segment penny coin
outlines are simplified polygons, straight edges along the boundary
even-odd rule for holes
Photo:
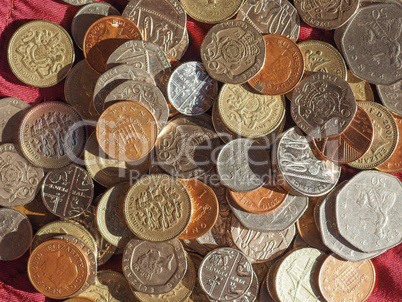
[[[359,102],[359,106],[367,113],[371,120],[374,131],[372,144],[367,152],[357,160],[348,164],[354,168],[363,169],[371,169],[387,161],[395,151],[398,141],[398,127],[390,111],[378,103],[370,102]]]
[[[300,19],[296,9],[289,1],[285,0],[279,1],[274,0],[262,1],[249,0],[245,1],[236,17],[236,19],[250,23],[259,31],[263,34],[277,34],[285,36],[296,42],[299,36],[300,28]]]
[[[123,259],[123,272],[133,289],[141,293],[157,295],[167,293],[176,287],[184,277],[188,266],[185,252],[182,245],[178,239],[174,239],[163,242],[152,242],[135,239],[131,239],[124,250]]]
[[[260,299],[256,301],[263,302],[275,302],[275,301],[270,295],[267,288],[266,279],[265,279],[261,285],[259,294],[258,299]]]
[[[155,153],[158,166],[171,175],[177,177],[185,179],[193,178],[202,176],[213,168],[215,161],[216,152],[219,148],[220,144],[220,140],[213,128],[210,117],[206,115],[201,115],[194,117],[178,116],[167,124],[158,137],[155,147]]]
[[[66,167],[49,172],[43,180],[41,193],[44,204],[49,211],[57,216],[64,218],[68,218],[80,215],[88,208],[92,201],[94,192],[94,185],[92,180],[88,173],[82,168],[73,164]]]
[[[73,19],[71,25],[71,31],[73,39],[76,45],[82,50],[83,48],[84,38],[87,31],[92,24],[96,21],[103,17],[113,15],[120,15],[118,10],[108,3],[102,2],[97,2],[86,5],[79,10],[78,10]],[[93,2],[92,0],[87,2]]]
[[[22,256],[29,249],[30,243],[32,239],[32,227],[30,222],[28,218],[25,214],[20,211],[16,209],[6,208],[0,208],[0,261],[7,261],[16,259]]]
[[[117,247],[124,248],[133,235],[128,228],[124,216],[124,203],[125,197],[130,188],[130,183],[126,182],[116,185],[105,192],[100,199],[97,207],[96,216],[96,223],[101,234],[108,242]]]
[[[347,73],[347,81],[351,87],[355,97],[357,101],[367,101],[374,102],[374,94],[372,89],[369,83],[368,82],[357,77],[351,72],[353,71],[348,70]]]
[[[252,283],[253,277],[253,270],[250,262],[242,252],[232,248],[219,248],[211,252],[203,259],[198,272],[198,276],[201,287],[209,297],[215,300],[226,301],[232,301],[241,297],[248,291]]]
[[[321,292],[326,301],[331,302],[346,300],[360,302],[366,301],[372,292],[375,284],[376,276],[374,266],[370,260],[366,260],[362,262],[354,263],[344,260],[335,255],[330,255],[323,263],[319,272],[319,284]]]
[[[88,4],[93,2],[95,0],[63,0],[65,3],[76,6],[80,6]]]
[[[21,100],[11,97],[0,99],[0,143],[19,143],[16,139],[18,136],[18,131],[21,121],[26,113],[31,107],[31,105]]]
[[[295,89],[292,95],[291,108],[291,115],[294,121],[301,130],[310,136],[317,138],[321,138],[337,136],[344,132],[351,123],[357,110],[356,100],[352,91],[348,83],[344,80],[336,76],[320,72],[311,75],[303,80]]]
[[[20,151],[15,144],[6,143],[8,144],[0,144],[0,206],[13,207],[28,204],[34,199],[39,189],[39,185],[44,177],[44,172],[42,168],[36,167],[29,162],[20,154]]]
[[[266,278],[268,271],[270,265],[272,265],[272,262],[263,262],[259,263],[256,263],[252,264],[254,272],[255,272],[259,284],[262,284]]]
[[[297,234],[294,241],[293,242],[293,249],[297,249],[301,248],[310,247],[310,245],[306,242],[304,241],[300,235],[301,234]]]
[[[265,62],[262,69],[258,74],[248,81],[252,88],[263,94],[270,95],[282,95],[292,90],[296,86],[303,76],[304,68],[303,56],[301,51],[295,42],[281,35],[273,34],[263,36],[266,46]]]
[[[109,57],[116,49],[127,41],[134,40],[141,40],[142,38],[141,33],[137,26],[132,21],[120,16],[106,16],[95,21],[88,29],[84,37],[83,46],[83,52],[88,63],[93,69],[99,73],[103,73],[108,69],[106,66]]]
[[[60,168],[65,166],[76,160],[81,154],[85,146],[86,134],[86,129],[83,121],[79,114],[69,105],[62,102],[52,101],[37,105],[27,112],[20,125],[19,141],[23,154],[27,160],[36,166],[48,169]]]
[[[140,239],[152,241],[165,241],[177,237],[185,231],[190,221],[192,210],[191,198],[185,187],[176,179],[170,176],[159,174],[147,176],[142,178],[133,185],[127,193],[124,205],[125,216],[127,224],[132,232]]]
[[[402,105],[400,100],[402,99],[402,80],[399,81],[392,85],[387,86],[381,85],[377,85],[376,87],[382,103],[386,107],[391,111],[396,114],[400,116],[402,116]]]
[[[347,76],[347,69],[346,64],[342,56],[336,48],[329,44],[325,42],[314,40],[304,41],[297,44],[302,52],[304,59],[305,71],[310,73],[317,72],[324,72],[332,74],[337,76],[345,80]]]
[[[273,264],[269,269],[267,274],[266,283],[266,288],[268,292],[270,297],[273,297],[273,300],[276,301],[280,301],[276,293],[275,288],[275,279],[279,264],[282,262],[283,258],[281,258],[276,261]]]
[[[149,109],[144,105],[135,101],[122,101],[107,108],[100,117],[96,126],[96,135],[99,145],[106,154],[115,159],[128,162],[138,160],[146,156],[153,148],[158,134],[157,121],[155,117]]]
[[[7,56],[11,71],[19,80],[28,85],[41,88],[50,87],[55,85],[66,77],[73,64],[75,56],[73,43],[71,38],[67,31],[59,25],[50,21],[40,20],[34,20],[23,25],[15,31],[9,43],[8,47]]]
[[[190,195],[192,206],[192,214],[190,222],[186,230],[178,237],[181,239],[194,239],[204,235],[212,229],[218,217],[219,207],[217,198],[213,190],[209,186],[198,180],[194,179],[188,180],[179,180],[185,187]]]
[[[335,1],[329,5],[324,1],[305,2],[301,0],[295,0],[294,4],[301,18],[309,25],[318,28],[330,30],[335,29],[340,27],[350,20],[356,12],[359,7],[359,0],[353,0],[345,2],[343,1]]]
[[[336,222],[340,233],[347,241],[358,249],[364,252],[373,252],[390,248],[402,242],[402,227],[399,220],[399,214],[402,209],[402,205],[397,201],[402,192],[402,185],[400,180],[396,177],[392,175],[380,172],[370,170],[361,172],[352,178],[337,194],[335,210],[336,216]]]
[[[338,164],[343,164],[357,160],[363,156],[369,149],[372,143],[374,135],[374,130],[373,125],[369,116],[363,109],[358,106],[355,116],[351,123],[341,135],[328,138],[320,138],[312,139],[310,145],[313,151],[317,153],[322,157]]]
[[[126,81],[115,88],[107,95],[104,101],[104,109],[106,109],[112,105],[120,101],[125,100],[136,101],[146,106],[156,118],[158,126],[158,130],[161,131],[166,124],[169,116],[169,109],[165,98],[160,90],[154,85],[145,82],[137,81],[131,81]]]
[[[203,64],[198,62],[193,61],[182,64],[173,71],[169,80],[167,92],[168,92],[169,100],[173,107],[182,114],[192,116],[201,114],[207,111],[212,105],[218,97],[218,82],[208,75]]]
[[[105,98],[106,98],[108,94],[118,86],[124,82],[130,80],[149,83],[150,84],[155,85],[155,81],[151,75],[146,71],[142,69],[126,64],[121,64],[108,70],[99,77],[94,88],[93,99],[93,104],[95,108],[99,113],[103,112]]]
[[[218,23],[229,19],[235,15],[239,10],[244,1],[242,0],[236,0],[228,1],[230,0],[220,1],[213,1],[199,0],[195,1],[187,0],[182,0],[181,3],[187,14],[197,21],[205,23]]]
[[[252,25],[239,20],[230,20],[218,24],[211,28],[203,40],[201,47],[201,59],[207,71],[211,77],[223,83],[238,84],[245,83],[257,74],[263,67],[265,60],[266,46],[262,36]],[[220,3],[225,3],[229,4],[230,2],[226,1]]]
[[[374,84],[383,85],[390,85],[402,80],[401,61],[399,47],[402,37],[399,33],[398,23],[402,12],[402,6],[391,3],[381,3],[361,8],[347,26],[341,39],[341,43],[345,59],[352,72],[358,77]],[[395,26],[385,26],[382,24],[395,24]]]

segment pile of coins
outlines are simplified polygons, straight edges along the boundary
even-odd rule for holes
[[[37,20],[22,25],[9,40],[8,61],[14,75],[25,84],[41,88],[54,86],[65,78],[65,102],[49,101],[32,107],[19,99],[9,97],[1,100],[0,191],[0,261],[18,259],[29,249],[28,278],[37,291],[50,298],[79,301],[366,301],[375,285],[375,268],[370,260],[402,242],[402,227],[400,222],[402,183],[393,173],[402,172],[401,157],[402,110],[401,3],[396,0],[307,1],[247,0],[218,1],[170,0],[131,0],[121,13],[108,3],[89,0],[62,0],[72,5],[85,5],[77,11],[71,26],[72,38],[62,27],[49,21]],[[180,62],[190,42],[186,27],[187,15],[198,21],[215,24],[206,35],[200,49],[202,62]],[[310,26],[335,31],[334,37],[337,47],[315,40],[299,42],[300,18]],[[99,269],[115,254],[122,254],[122,272]],[[348,180],[340,182],[342,164],[363,170]],[[75,56],[74,42],[86,58],[73,66]],[[371,89],[376,84],[378,96]]]

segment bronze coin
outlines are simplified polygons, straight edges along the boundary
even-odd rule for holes
[[[83,45],[83,50],[85,57],[91,67],[100,74],[107,70],[106,65],[109,56],[122,44],[130,40],[141,40],[142,38],[141,33],[137,26],[132,21],[120,16],[106,16],[96,21],[90,26],[85,35]]]

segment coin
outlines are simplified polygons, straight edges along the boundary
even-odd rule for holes
[[[306,242],[304,241],[300,235],[301,234],[297,234],[294,241],[293,242],[293,249],[297,249],[301,248],[310,247],[310,245]]]
[[[30,163],[21,155],[19,150],[16,145],[9,143],[5,144],[0,144],[0,206],[13,207],[28,204],[34,199],[39,189],[39,185],[44,177],[44,172],[42,168],[35,167]]]
[[[106,66],[109,57],[116,49],[127,41],[134,40],[141,40],[142,38],[141,33],[137,26],[132,21],[120,16],[107,16],[99,19],[93,23],[88,29],[84,37],[83,47],[83,51],[85,58],[90,66],[99,73],[103,73],[108,69]]]
[[[208,75],[203,64],[195,61],[183,63],[173,71],[169,80],[167,92],[168,92],[169,100],[173,107],[182,114],[192,116],[201,114],[205,112],[210,108],[217,98],[218,94],[218,82]]]
[[[154,174],[142,178],[131,187],[126,196],[124,212],[127,224],[131,231],[140,239],[152,241],[165,241],[179,236],[187,227],[190,221],[192,210],[191,198],[185,187],[176,179],[170,176],[159,174]]]
[[[13,73],[19,80],[28,85],[41,88],[50,87],[55,85],[66,77],[73,64],[75,55],[73,43],[70,36],[64,28],[57,24],[49,21],[41,20],[35,20],[24,24],[15,31],[9,43],[8,47],[7,56],[10,68]]]
[[[313,151],[317,153],[322,157],[338,164],[343,164],[357,160],[363,156],[369,149],[372,143],[374,135],[374,130],[373,125],[369,116],[362,108],[358,106],[356,114],[351,123],[342,134],[330,138],[312,139],[310,145]]]
[[[204,292],[201,287],[199,283],[198,278],[196,278],[195,286],[194,287],[192,292],[190,296],[185,302],[191,302],[208,301],[208,297]],[[197,254],[193,253],[188,253],[188,254],[191,258],[194,264],[195,268],[196,275],[198,275],[197,273],[198,271],[203,258]]]
[[[374,84],[383,85],[390,85],[402,80],[400,52],[398,47],[401,42],[401,37],[398,25],[402,11],[402,6],[390,3],[378,4],[361,8],[346,28],[341,40],[341,43],[345,58],[351,71],[360,78]],[[393,25],[384,27],[384,24],[395,24]]]
[[[359,102],[359,105],[369,116],[373,125],[374,131],[372,144],[367,152],[357,160],[348,164],[354,168],[363,169],[371,169],[387,161],[391,156],[395,150],[398,142],[398,129],[395,120],[390,112],[380,104],[372,102]]]
[[[271,296],[270,295],[267,288],[266,280],[264,280],[260,287],[260,290],[257,302],[275,302]],[[78,300],[77,302],[79,302]]]
[[[77,112],[69,105],[62,102],[52,101],[37,105],[28,111],[20,124],[19,141],[22,151],[26,159],[36,166],[51,169],[63,167],[76,160],[81,154],[84,148],[86,137],[86,129],[83,121]]]
[[[137,239],[131,239],[124,250],[123,259],[123,273],[134,290],[147,294],[156,294],[156,295],[168,293],[178,285],[185,275],[188,266],[185,252],[179,240],[175,239],[163,242],[150,242]]]
[[[25,214],[20,211],[16,209],[6,208],[0,208],[0,261],[8,261],[16,259],[22,256],[29,248],[32,237],[32,227],[30,222],[28,218]]]
[[[357,77],[351,72],[353,71],[348,70],[347,73],[347,81],[351,87],[355,97],[357,101],[369,101],[374,102],[374,94],[372,89],[369,83],[368,82]]]
[[[304,69],[303,54],[295,42],[281,35],[273,34],[263,36],[266,46],[265,62],[261,71],[255,76],[248,81],[252,88],[263,94],[270,95],[282,95],[292,90],[296,86],[303,76]]]
[[[167,54],[169,58],[169,60],[178,60],[182,59],[187,50],[189,46],[190,38],[189,40],[189,35],[187,29],[186,29],[184,34],[183,35],[183,36],[179,43],[168,51]]]
[[[0,99],[0,143],[17,143],[19,124],[20,126],[21,121],[26,113],[31,107],[31,105],[21,100],[10,97]]]
[[[236,17],[236,19],[245,21],[251,24],[259,31],[263,34],[277,34],[285,36],[296,42],[299,36],[300,28],[300,21],[299,16],[294,6],[289,1],[285,0],[280,1],[272,0],[265,1],[247,0],[240,9]]]
[[[102,2],[96,2],[84,6],[79,10],[78,10],[73,19],[71,25],[71,31],[73,39],[75,43],[81,50],[83,49],[84,37],[87,31],[92,24],[96,21],[103,17],[111,15],[120,15],[118,10],[108,3]],[[88,3],[94,1],[92,0],[88,1]]]
[[[75,295],[83,288],[88,277],[88,261],[83,251],[76,245],[60,239],[52,239],[41,244],[33,250],[28,260],[28,276],[32,284],[36,290],[50,298],[59,299],[64,299]]]
[[[402,116],[402,105],[400,99],[401,101],[402,95],[402,80],[399,81],[392,85],[387,86],[381,85],[377,85],[376,87],[382,103],[386,107],[391,111],[396,114],[400,116]]]
[[[352,91],[349,85],[345,80],[327,73],[318,72],[304,79],[293,91],[291,105],[291,115],[294,121],[301,130],[310,136],[317,138],[321,138],[337,136],[344,132],[351,123],[355,115],[357,109],[356,100]]]
[[[320,290],[325,300],[329,302],[345,300],[352,300],[358,302],[366,301],[372,292],[375,284],[376,276],[374,267],[371,261],[367,260],[357,263],[353,263],[344,260],[335,255],[329,255],[322,265],[319,272],[319,282]]]
[[[203,40],[201,47],[201,59],[207,71],[211,77],[223,83],[238,84],[245,83],[258,73],[263,67],[265,60],[265,55],[266,49],[264,40],[261,34],[251,25],[239,20],[230,20],[218,24],[211,28]],[[227,1],[222,3],[230,4]]]
[[[199,0],[195,1],[187,0],[182,0],[181,3],[186,13],[194,19],[201,22],[206,23],[218,23],[226,20],[232,17],[238,12],[240,8],[243,3],[243,0],[223,1],[213,1]]]
[[[156,138],[158,134],[157,121],[155,117],[149,109],[144,105],[135,101],[122,101],[107,108],[101,115],[96,126],[96,135],[99,145],[106,154],[115,159],[128,162],[138,160],[146,156],[151,151],[155,144]]]
[[[90,3],[91,3],[95,0],[62,0],[66,3],[71,5],[78,6],[84,5]]]
[[[94,300],[81,297],[75,297],[73,298],[71,298],[64,301],[66,302],[94,302]]]

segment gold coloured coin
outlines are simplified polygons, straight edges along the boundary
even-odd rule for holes
[[[180,2],[187,14],[196,20],[205,23],[218,23],[229,19],[235,15],[240,9],[243,3],[243,0],[225,0],[221,1],[211,0],[181,0]]]

